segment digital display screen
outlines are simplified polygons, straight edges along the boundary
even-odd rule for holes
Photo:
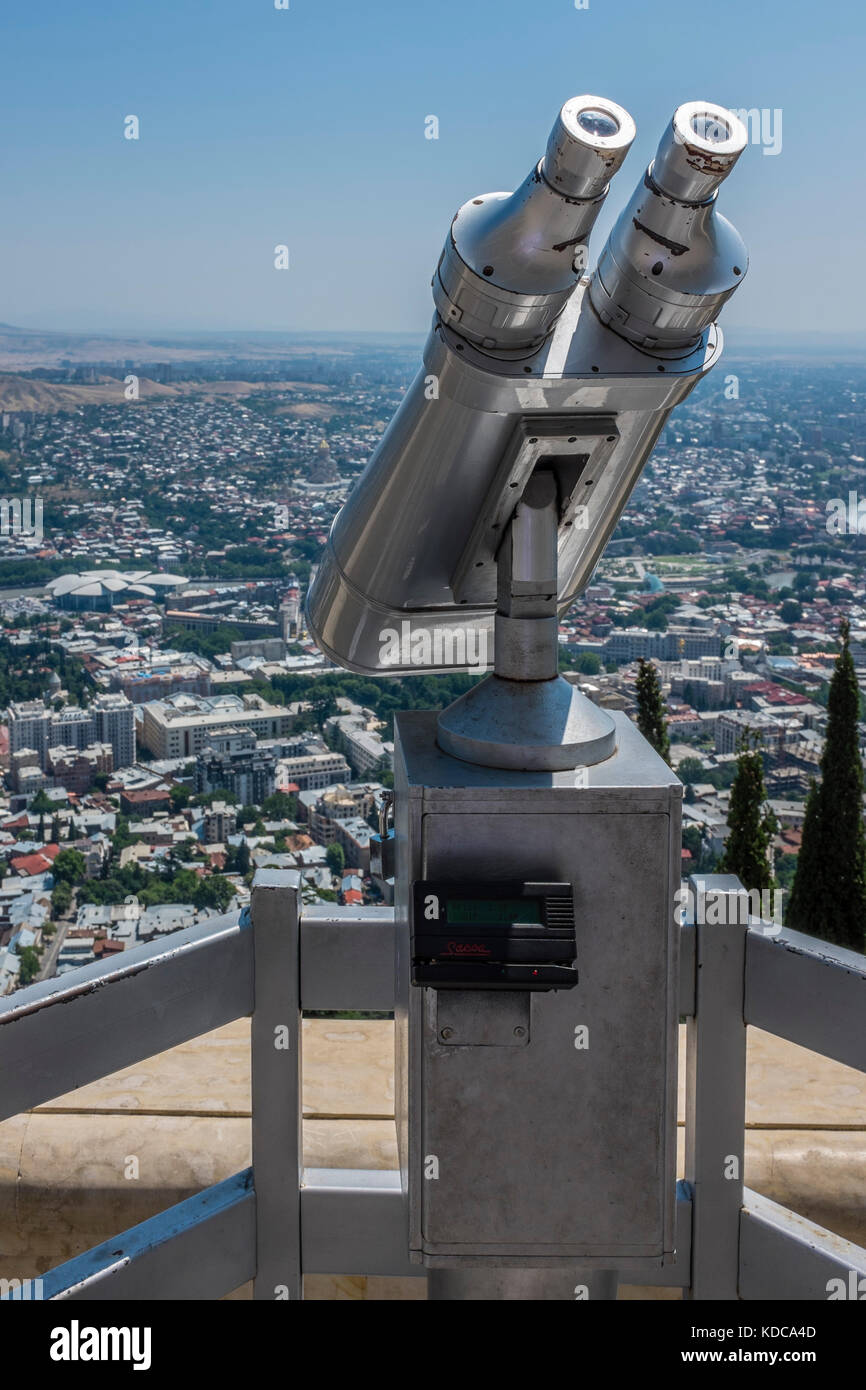
[[[540,905],[538,899],[526,898],[493,900],[481,899],[447,899],[447,919],[450,924],[467,925],[509,923],[520,923],[541,924]]]

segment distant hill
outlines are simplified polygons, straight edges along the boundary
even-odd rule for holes
[[[52,382],[11,373],[0,373],[0,411],[31,411],[49,413],[91,405],[114,403],[123,404],[126,400],[123,381],[113,377],[103,376],[93,383]],[[325,399],[331,388],[319,383],[224,381],[186,381],[169,384],[157,383],[145,377],[139,377],[139,399],[163,398],[172,399],[194,396],[207,398],[226,397],[243,397],[261,391],[320,393]],[[300,402],[283,406],[280,412],[328,419],[333,411],[324,398],[321,402]]]
[[[50,413],[65,409],[73,409],[85,404],[121,403],[125,400],[123,381],[105,377],[92,384],[56,383],[14,374],[0,374],[0,409],[7,411],[32,411]],[[141,379],[140,391],[141,397],[177,394],[172,388]]]

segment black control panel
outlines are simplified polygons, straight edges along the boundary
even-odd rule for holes
[[[572,885],[565,883],[511,881],[498,883],[420,881],[413,883],[411,943],[412,985],[440,988],[545,990],[570,988],[577,984],[575,918]]]

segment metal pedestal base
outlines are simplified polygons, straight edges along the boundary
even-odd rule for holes
[[[612,755],[616,748],[615,724],[609,713],[593,704],[586,695],[559,675],[547,680],[510,680],[493,673],[448,706],[439,716],[436,740],[441,751],[464,761],[490,767],[524,771],[559,771],[597,764]]]
[[[428,1301],[500,1301],[582,1301],[615,1300],[617,1296],[617,1272],[608,1270],[515,1268],[476,1268],[455,1270],[431,1269],[428,1276]]]

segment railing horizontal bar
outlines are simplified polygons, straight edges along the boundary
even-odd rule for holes
[[[407,1213],[397,1170],[356,1170],[306,1169],[301,1194],[301,1224],[304,1273],[423,1277],[427,1269],[409,1262]],[[676,1226],[677,1234],[676,1260],[664,1266],[648,1264],[645,1269],[629,1268],[629,1285],[687,1288],[690,1276],[692,1197],[687,1183],[677,1184]]]
[[[0,1002],[0,1120],[48,1101],[252,1012],[252,929],[240,926],[236,915],[208,921],[159,941],[124,952],[121,960],[92,964],[29,987]]]
[[[255,1202],[251,1169],[247,1169],[44,1274],[42,1282],[43,1299],[59,1301],[192,1300],[216,1300],[252,1279],[255,1271]]]
[[[866,957],[805,935],[784,929],[775,935],[753,928],[747,934],[744,1009],[746,1022],[810,1050],[860,1070],[866,1070]]]
[[[218,1299],[255,1276],[255,1225],[252,1169],[248,1169],[44,1274],[41,1286],[45,1300]],[[301,1194],[303,1266],[305,1273],[425,1277],[426,1268],[409,1263],[406,1212],[398,1171],[306,1169]],[[677,1184],[677,1261],[664,1267],[630,1272],[629,1283],[684,1288],[689,1278],[691,1216],[691,1197],[687,1184]]]
[[[866,1288],[866,1250],[820,1227],[763,1196],[746,1189],[740,1219],[739,1295],[742,1300],[798,1300],[859,1299]]]
[[[375,907],[342,908],[337,913],[331,908],[312,907],[301,910],[301,1006],[305,1011],[373,1011],[392,1012],[394,1007],[394,909]]]
[[[302,1265],[304,1273],[360,1275],[424,1276],[427,1270],[408,1261],[408,1225],[406,1207],[400,1184],[400,1173],[394,1170],[353,1170],[305,1169],[301,1196]]]

